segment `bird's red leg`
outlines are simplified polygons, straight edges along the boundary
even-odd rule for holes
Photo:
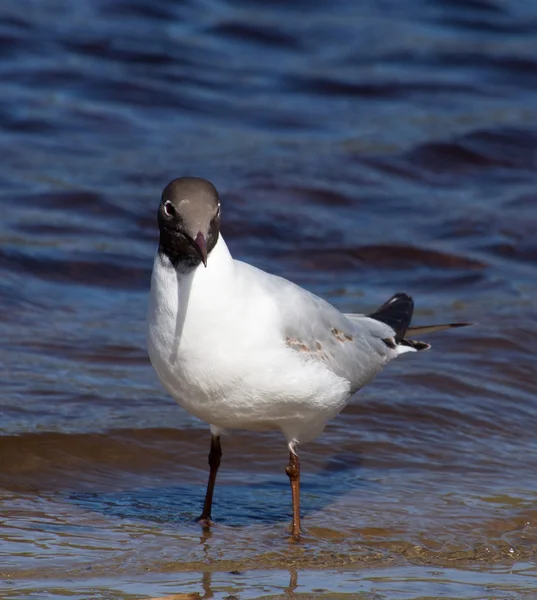
[[[292,531],[292,535],[295,540],[300,539],[300,461],[298,455],[294,452],[294,447],[290,444],[290,460],[288,465],[286,468],[286,473],[290,480],[292,495],[293,510]]]
[[[201,516],[196,520],[204,526],[209,526],[211,522],[211,512],[213,495],[217,474],[221,459],[222,453],[219,436],[212,435],[210,451],[208,459],[210,470],[203,509]]]

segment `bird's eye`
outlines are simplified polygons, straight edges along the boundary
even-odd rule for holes
[[[170,201],[166,201],[163,206],[165,214],[170,217],[171,217],[175,216],[176,212],[174,207],[172,203]]]

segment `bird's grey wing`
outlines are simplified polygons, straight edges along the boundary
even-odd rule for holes
[[[358,319],[349,319],[329,303],[287,280],[267,273],[241,262],[243,270],[248,268],[253,283],[260,285],[277,302],[281,332],[286,344],[292,349],[304,355],[305,360],[315,360],[323,363],[335,373],[349,381],[354,392],[374,377],[390,358],[396,357],[396,352],[383,340],[395,337],[395,331],[384,323],[365,316]]]

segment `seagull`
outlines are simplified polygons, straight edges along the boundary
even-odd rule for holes
[[[300,463],[296,446],[316,438],[330,421],[348,404],[353,394],[373,379],[387,363],[404,353],[425,351],[430,345],[408,337],[469,325],[462,323],[410,327],[414,302],[408,294],[397,293],[372,314],[343,314],[329,303],[291,282],[233,258],[221,234],[221,205],[217,190],[208,180],[192,177],[181,177],[171,181],[164,189],[158,209],[159,243],[153,266],[148,315],[148,351],[151,362],[163,386],[182,408],[209,425],[211,434],[208,481],[203,509],[198,521],[205,527],[210,526],[213,494],[222,454],[220,437],[228,428],[256,431],[280,430],[285,438],[289,452],[289,462],[286,468],[292,495],[292,539],[300,539]]]

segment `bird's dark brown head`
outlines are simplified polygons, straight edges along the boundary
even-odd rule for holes
[[[171,181],[164,189],[158,211],[158,223],[160,232],[159,253],[166,255],[175,267],[187,269],[199,266],[202,262],[206,266],[210,253],[216,244],[218,239],[220,227],[220,203],[217,191],[209,181],[200,178],[188,177],[182,177]]]

